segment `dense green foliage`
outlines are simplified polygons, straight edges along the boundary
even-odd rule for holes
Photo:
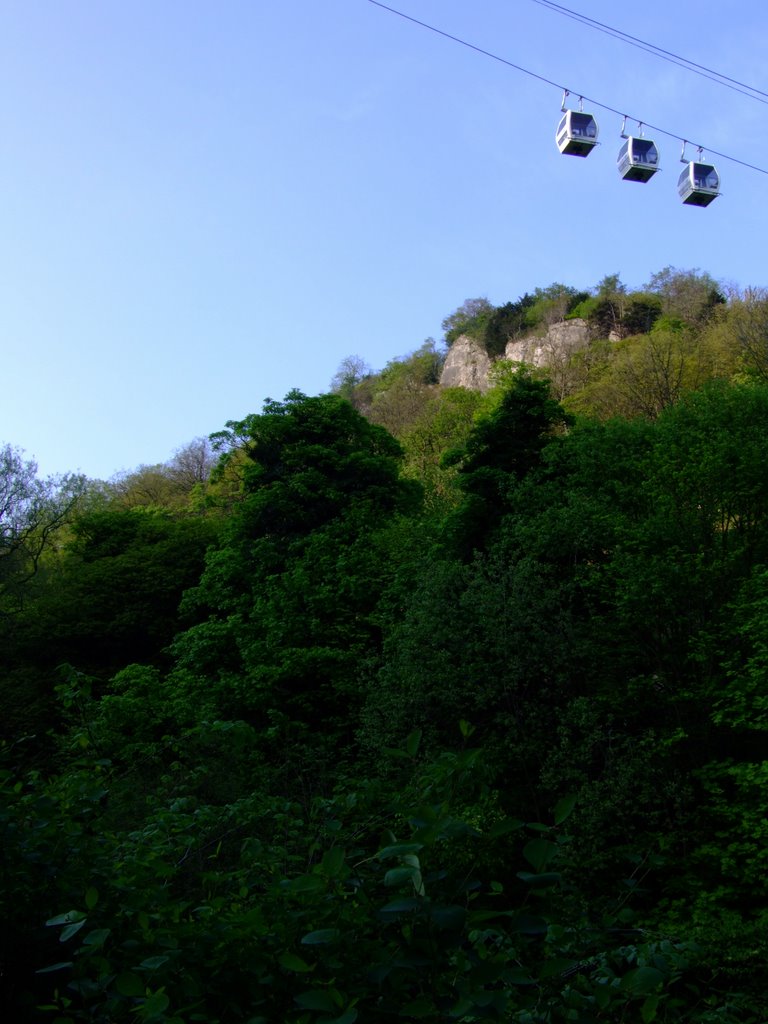
[[[351,360],[334,393],[310,398],[296,391],[212,437],[221,460],[211,476],[207,445],[104,486],[78,489],[76,502],[40,506],[43,518],[19,518],[36,570],[17,573],[1,619],[0,678],[5,710],[0,771],[1,982],[6,1018],[20,1023],[337,1024],[436,1021],[753,1024],[766,1020],[767,888],[768,414],[765,296],[752,292],[724,304],[706,275],[661,272],[641,298],[612,275],[588,299],[558,285],[499,310],[468,306],[463,312],[515,333],[526,316],[567,315],[570,303],[616,327],[645,305],[649,330],[590,350],[565,409],[541,374],[509,366],[487,395],[436,387],[436,351],[430,343],[376,377]],[[7,489],[20,475],[28,493],[64,497],[8,448]]]

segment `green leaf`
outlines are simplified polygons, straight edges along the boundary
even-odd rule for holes
[[[467,912],[463,907],[456,905],[451,906],[433,907],[430,911],[430,918],[438,929],[457,931],[461,930],[464,926],[467,916]]]
[[[170,1000],[163,990],[161,989],[147,997],[141,1007],[142,1016],[145,1020],[149,1020],[155,1017],[159,1017],[167,1009],[170,1004]]]
[[[129,971],[123,971],[118,976],[115,983],[118,993],[127,997],[140,997],[145,995],[145,986],[143,980],[137,975]]]
[[[377,858],[382,860],[392,857],[401,857],[406,855],[418,853],[423,848],[423,844],[419,843],[399,843],[385,847],[376,854]]]
[[[537,984],[535,979],[531,978],[527,970],[522,967],[513,967],[504,972],[504,978],[506,982],[515,985],[520,985],[524,986]]]
[[[405,882],[413,882],[416,875],[420,874],[419,869],[411,866],[405,866],[388,870],[384,877],[384,885],[389,887],[401,884]]]
[[[522,871],[517,873],[517,877],[533,888],[543,888],[558,884],[561,880],[561,874],[556,872],[535,873]]]
[[[577,800],[577,795],[573,794],[563,798],[556,804],[553,812],[555,826],[559,825],[569,817],[575,807]]]
[[[415,757],[418,751],[420,745],[422,734],[422,729],[415,729],[408,736],[405,743],[405,749],[409,757]]]
[[[424,907],[424,900],[414,897],[409,898],[405,898],[393,901],[381,908],[381,913],[405,913]]]
[[[294,879],[282,881],[281,885],[285,890],[295,894],[303,894],[322,891],[326,888],[326,882],[320,875],[301,875]]]
[[[605,984],[599,984],[594,987],[593,992],[596,1004],[600,1010],[606,1009],[609,1005],[611,1001],[614,989]]]
[[[650,1024],[656,1017],[659,1000],[659,996],[656,994],[652,994],[647,997],[641,1008],[641,1016],[644,1024]]]
[[[334,1000],[327,990],[309,990],[294,997],[294,1001],[300,1006],[305,1009],[314,1010],[318,1010],[326,1012],[335,1012],[338,1008]]]
[[[85,904],[87,909],[90,910],[94,909],[98,901],[98,891],[93,887],[89,887],[85,894]]]
[[[35,971],[36,974],[44,974],[53,972],[73,966],[72,960],[67,962],[59,962],[44,968]]]
[[[69,924],[80,921],[85,920],[85,913],[74,910],[46,920],[46,926],[55,926]]]
[[[160,955],[144,959],[139,965],[139,969],[152,971],[161,967],[171,959],[167,956]]]
[[[358,1017],[358,1010],[354,1007],[349,1007],[342,1015],[332,1019],[333,1020],[326,1020],[325,1024],[354,1024]]]
[[[278,957],[278,962],[287,970],[297,973],[306,973],[313,969],[302,958],[290,952],[285,952]]]
[[[515,931],[525,935],[543,935],[547,933],[548,927],[548,923],[544,918],[534,915],[528,914],[523,912],[516,915],[510,923],[510,927]]]
[[[490,838],[496,838],[507,834],[510,832],[519,830],[524,824],[521,820],[512,818],[507,818],[502,821],[495,824],[490,830],[488,834]]]
[[[331,878],[337,878],[345,864],[346,854],[344,849],[340,847],[334,847],[325,852],[320,865],[320,869],[322,873]]]
[[[663,984],[664,976],[657,968],[643,966],[633,969],[621,978],[619,985],[620,990],[635,995],[644,995],[653,993]]]
[[[111,932],[111,929],[99,929],[91,932],[84,938],[83,943],[84,946],[89,946],[98,948],[102,946]]]
[[[382,747],[382,753],[390,757],[401,759],[410,760],[409,756],[406,751],[398,748]]]
[[[324,929],[316,930],[308,933],[301,938],[301,943],[307,945],[312,945],[325,944],[337,941],[340,936],[340,930],[335,928]]]
[[[473,1012],[482,1004],[476,1000],[465,997],[459,999],[457,1003],[450,1008],[450,1019],[455,1020],[465,1018],[471,1014],[474,1021],[478,1019]]]
[[[475,731],[475,727],[465,719],[461,719],[459,722],[459,726],[461,734],[465,739],[469,738]]]
[[[85,918],[64,928],[58,940],[63,943],[77,933],[86,923],[86,919]]]
[[[523,849],[523,855],[534,868],[536,872],[540,872],[555,858],[559,851],[559,847],[554,843],[546,839],[540,838],[529,841]]]

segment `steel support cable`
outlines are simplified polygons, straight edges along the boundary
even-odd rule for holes
[[[532,0],[537,4],[611,36],[670,62],[759,102],[768,104],[768,93],[756,87],[732,78],[713,69],[700,64],[620,30],[549,0]]]
[[[610,106],[586,95],[577,90],[556,82],[478,46],[389,6],[377,0],[367,0],[372,4],[397,16],[468,48],[562,91],[564,95],[573,95],[599,108],[636,123],[665,136],[697,149],[763,174],[768,175],[768,170],[711,148],[684,136],[651,124],[647,121],[634,115]]]

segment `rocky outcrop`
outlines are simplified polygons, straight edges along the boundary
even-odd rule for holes
[[[561,365],[575,352],[587,346],[590,340],[588,323],[580,318],[553,324],[543,336],[527,338],[507,343],[504,359],[514,362],[522,362],[538,367]],[[449,350],[443,369],[440,381],[441,387],[462,387],[483,392],[489,388],[488,376],[492,363],[482,344],[463,334],[455,342]]]
[[[470,337],[462,335],[454,343],[448,352],[442,371],[440,382],[441,387],[458,387],[485,392],[488,387],[488,373],[491,365],[491,361],[483,345]]]
[[[590,339],[588,323],[581,319],[574,319],[551,325],[544,336],[527,338],[522,340],[509,342],[506,347],[505,358],[515,362],[525,362],[538,367],[550,365],[554,361],[559,361],[587,345]]]

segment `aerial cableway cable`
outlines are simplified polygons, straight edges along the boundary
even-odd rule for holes
[[[585,15],[567,8],[550,0],[531,0],[537,4],[610,36],[699,75],[768,106],[768,92],[743,82],[644,40]]]
[[[740,159],[712,149],[685,136],[651,124],[644,119],[601,102],[585,95],[578,90],[554,81],[476,45],[376,0],[367,0],[372,4],[395,15],[457,43],[560,90],[565,95],[573,95],[595,106],[621,117],[641,124],[653,131],[674,139],[682,143],[696,147],[700,152],[704,150],[713,155],[768,176],[768,170]]]

